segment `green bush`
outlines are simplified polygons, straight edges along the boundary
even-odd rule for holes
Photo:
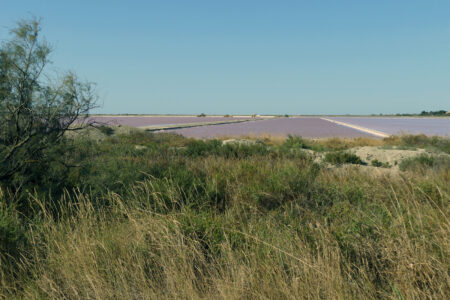
[[[48,165],[60,160],[57,156],[53,156],[54,149],[66,144],[65,133],[75,130],[71,125],[83,119],[95,105],[96,97],[94,93],[92,84],[81,82],[73,72],[58,76],[61,80],[52,80],[53,74],[48,73],[46,67],[50,62],[49,58],[51,47],[40,35],[41,27],[38,19],[18,21],[17,26],[10,31],[11,37],[9,41],[0,44],[0,182],[9,188],[18,190],[25,185],[37,186],[45,183],[46,175],[43,171],[48,169]],[[64,167],[68,162],[62,162]]]
[[[289,148],[287,149],[293,148],[310,149],[310,147],[304,139],[300,136],[296,136],[288,135],[288,137],[281,146],[283,148]]]
[[[375,167],[379,167],[388,168],[390,167],[388,162],[386,162],[384,163],[376,159],[374,159],[371,161],[371,165]]]
[[[388,144],[392,144],[404,147],[404,149],[419,148],[423,148],[436,151],[441,151],[445,153],[450,154],[450,139],[448,138],[434,136],[430,137],[423,134],[418,135],[404,135],[399,137],[397,136],[393,136],[383,139]]]
[[[336,151],[334,152],[330,152],[325,155],[324,161],[333,164],[337,165],[346,164],[364,164],[364,162],[356,155],[348,152],[340,151]]]
[[[113,135],[115,131],[112,127],[104,125],[102,125],[95,127],[101,132],[107,136],[109,136]]]
[[[321,145],[304,139],[300,136],[296,136],[288,135],[287,139],[284,141],[280,148],[281,150],[288,151],[294,149],[307,149],[317,151],[323,151],[327,148]]]
[[[180,154],[185,155],[189,157],[202,157],[214,155],[215,156],[219,156],[227,158],[244,158],[253,156],[258,155],[264,155],[269,153],[268,148],[263,144],[256,143],[254,144],[246,144],[232,143],[223,145],[221,141],[213,139],[204,141],[202,140],[192,140],[187,143],[186,147],[180,150]]]
[[[450,169],[450,158],[442,156],[436,156],[425,154],[423,154],[418,156],[406,159],[401,162],[399,166],[400,170],[405,171],[409,170],[410,171],[425,171],[431,169]]]

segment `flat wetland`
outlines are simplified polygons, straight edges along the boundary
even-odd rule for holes
[[[234,124],[228,124],[196,127],[192,128],[180,129],[174,131],[187,137],[206,138],[210,138],[224,136],[243,136],[247,135],[260,136],[264,135],[279,136],[285,137],[289,135],[295,135],[310,138],[345,137],[358,137],[371,136],[367,134],[348,127],[337,125],[321,119],[322,118],[296,117],[284,118],[279,118]]]

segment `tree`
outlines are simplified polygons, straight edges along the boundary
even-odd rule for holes
[[[95,104],[96,97],[94,92],[92,83],[80,81],[74,73],[68,72],[58,78],[44,71],[50,63],[49,56],[52,50],[46,41],[40,38],[41,29],[39,20],[33,19],[18,22],[16,27],[10,31],[12,39],[0,46],[0,182],[6,182],[11,179],[17,174],[24,174],[31,166],[39,168],[53,159],[46,154],[64,141],[64,134],[68,131],[79,129],[71,125],[85,118]],[[44,173],[45,169],[39,171]]]

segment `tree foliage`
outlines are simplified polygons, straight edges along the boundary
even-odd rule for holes
[[[92,83],[80,81],[74,73],[68,72],[59,76],[53,76],[46,72],[46,68],[50,63],[49,56],[52,50],[48,43],[40,37],[41,28],[39,20],[33,19],[18,22],[16,27],[10,31],[11,39],[1,45],[0,50],[0,180],[4,182],[9,181],[18,174],[26,175],[30,167],[41,168],[53,158],[47,154],[64,142],[64,135],[67,131],[76,130],[72,125],[87,116],[89,110],[93,108],[96,99]],[[46,170],[39,169],[41,173]]]

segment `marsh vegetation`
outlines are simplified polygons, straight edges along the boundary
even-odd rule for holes
[[[360,298],[449,298],[449,187],[450,163],[447,158],[449,141],[445,139],[411,136],[383,139],[309,140],[294,136],[284,140],[268,138],[257,143],[223,143],[219,140],[196,140],[170,134],[154,134],[138,131],[120,135],[100,128],[105,137],[99,141],[83,136],[69,138],[75,149],[65,157],[67,168],[55,161],[38,179],[24,177],[19,188],[2,184],[0,192],[0,298],[128,298],[330,298],[337,299]],[[348,164],[339,159],[338,166],[332,167],[326,162],[315,162],[310,153],[332,153],[337,157],[354,147],[364,145],[392,147],[431,147],[440,158],[420,157],[403,162],[397,172],[367,172],[362,169],[377,167]]]

